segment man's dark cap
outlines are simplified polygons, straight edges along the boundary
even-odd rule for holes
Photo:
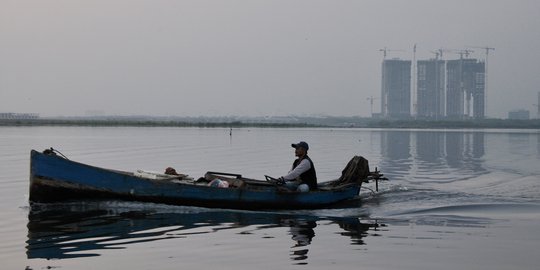
[[[303,141],[300,142],[295,144],[291,144],[292,147],[296,149],[296,148],[301,147],[305,149],[305,150],[309,150],[309,147],[307,143]]]

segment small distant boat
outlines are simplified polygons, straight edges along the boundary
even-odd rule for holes
[[[30,161],[30,192],[29,201],[34,202],[53,202],[66,200],[97,199],[103,198],[171,204],[178,205],[241,209],[308,209],[328,207],[339,202],[350,200],[358,196],[362,183],[372,179],[379,180],[383,174],[370,172],[367,160],[359,156],[354,156],[344,169],[341,177],[336,180],[320,183],[315,191],[301,192],[290,191],[279,185],[270,176],[266,180],[258,180],[245,178],[238,174],[211,172],[196,180],[185,175],[172,175],[140,171],[128,172],[102,168],[88,165],[70,160],[63,155],[51,148],[41,152],[32,150]],[[222,183],[215,184],[216,179]]]

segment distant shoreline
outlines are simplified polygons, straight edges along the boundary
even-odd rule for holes
[[[249,123],[236,121],[230,122],[196,122],[174,121],[146,120],[70,120],[48,119],[18,120],[9,119],[11,120],[0,120],[0,126],[80,126],[103,127],[120,127],[124,126],[139,127],[205,127],[209,128],[230,127],[321,127],[323,126],[317,125],[282,123]]]
[[[178,120],[134,119],[47,119],[43,118],[37,119],[0,119],[0,126],[84,126],[107,127],[123,126],[144,127],[191,127],[224,128],[260,127],[297,128],[319,127],[338,128],[411,128],[434,129],[444,128],[449,129],[481,129],[485,128],[490,129],[540,129],[540,119],[520,120],[496,119],[470,120],[442,120],[438,121],[430,120],[392,120],[350,117],[332,117],[322,118],[307,117],[298,119],[294,122],[262,121],[249,120],[221,121],[205,120],[197,119],[193,121]]]

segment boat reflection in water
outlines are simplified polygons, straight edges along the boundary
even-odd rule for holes
[[[284,226],[290,227],[289,232],[295,242],[294,246],[292,246],[291,255],[291,259],[295,261],[302,261],[308,259],[308,253],[309,249],[307,248],[310,244],[315,234],[314,228],[316,227],[316,220],[308,220],[297,218],[286,218],[281,221],[281,224]]]
[[[61,204],[33,204],[28,217],[28,236],[26,249],[28,258],[62,259],[99,256],[106,250],[127,248],[133,244],[176,238],[182,238],[209,233],[217,233],[226,229],[247,228],[239,234],[246,234],[276,228],[287,228],[292,240],[291,251],[291,259],[299,264],[305,264],[304,260],[308,258],[309,245],[315,236],[315,229],[318,222],[337,224],[338,234],[351,238],[352,244],[363,244],[362,238],[366,236],[368,231],[380,226],[374,221],[361,221],[357,218],[323,218],[306,215],[294,215],[282,213],[235,211],[161,205],[115,201],[77,202]]]

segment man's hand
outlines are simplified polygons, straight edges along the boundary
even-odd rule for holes
[[[283,177],[279,177],[277,180],[277,184],[280,185],[284,185],[285,183],[285,179]]]

